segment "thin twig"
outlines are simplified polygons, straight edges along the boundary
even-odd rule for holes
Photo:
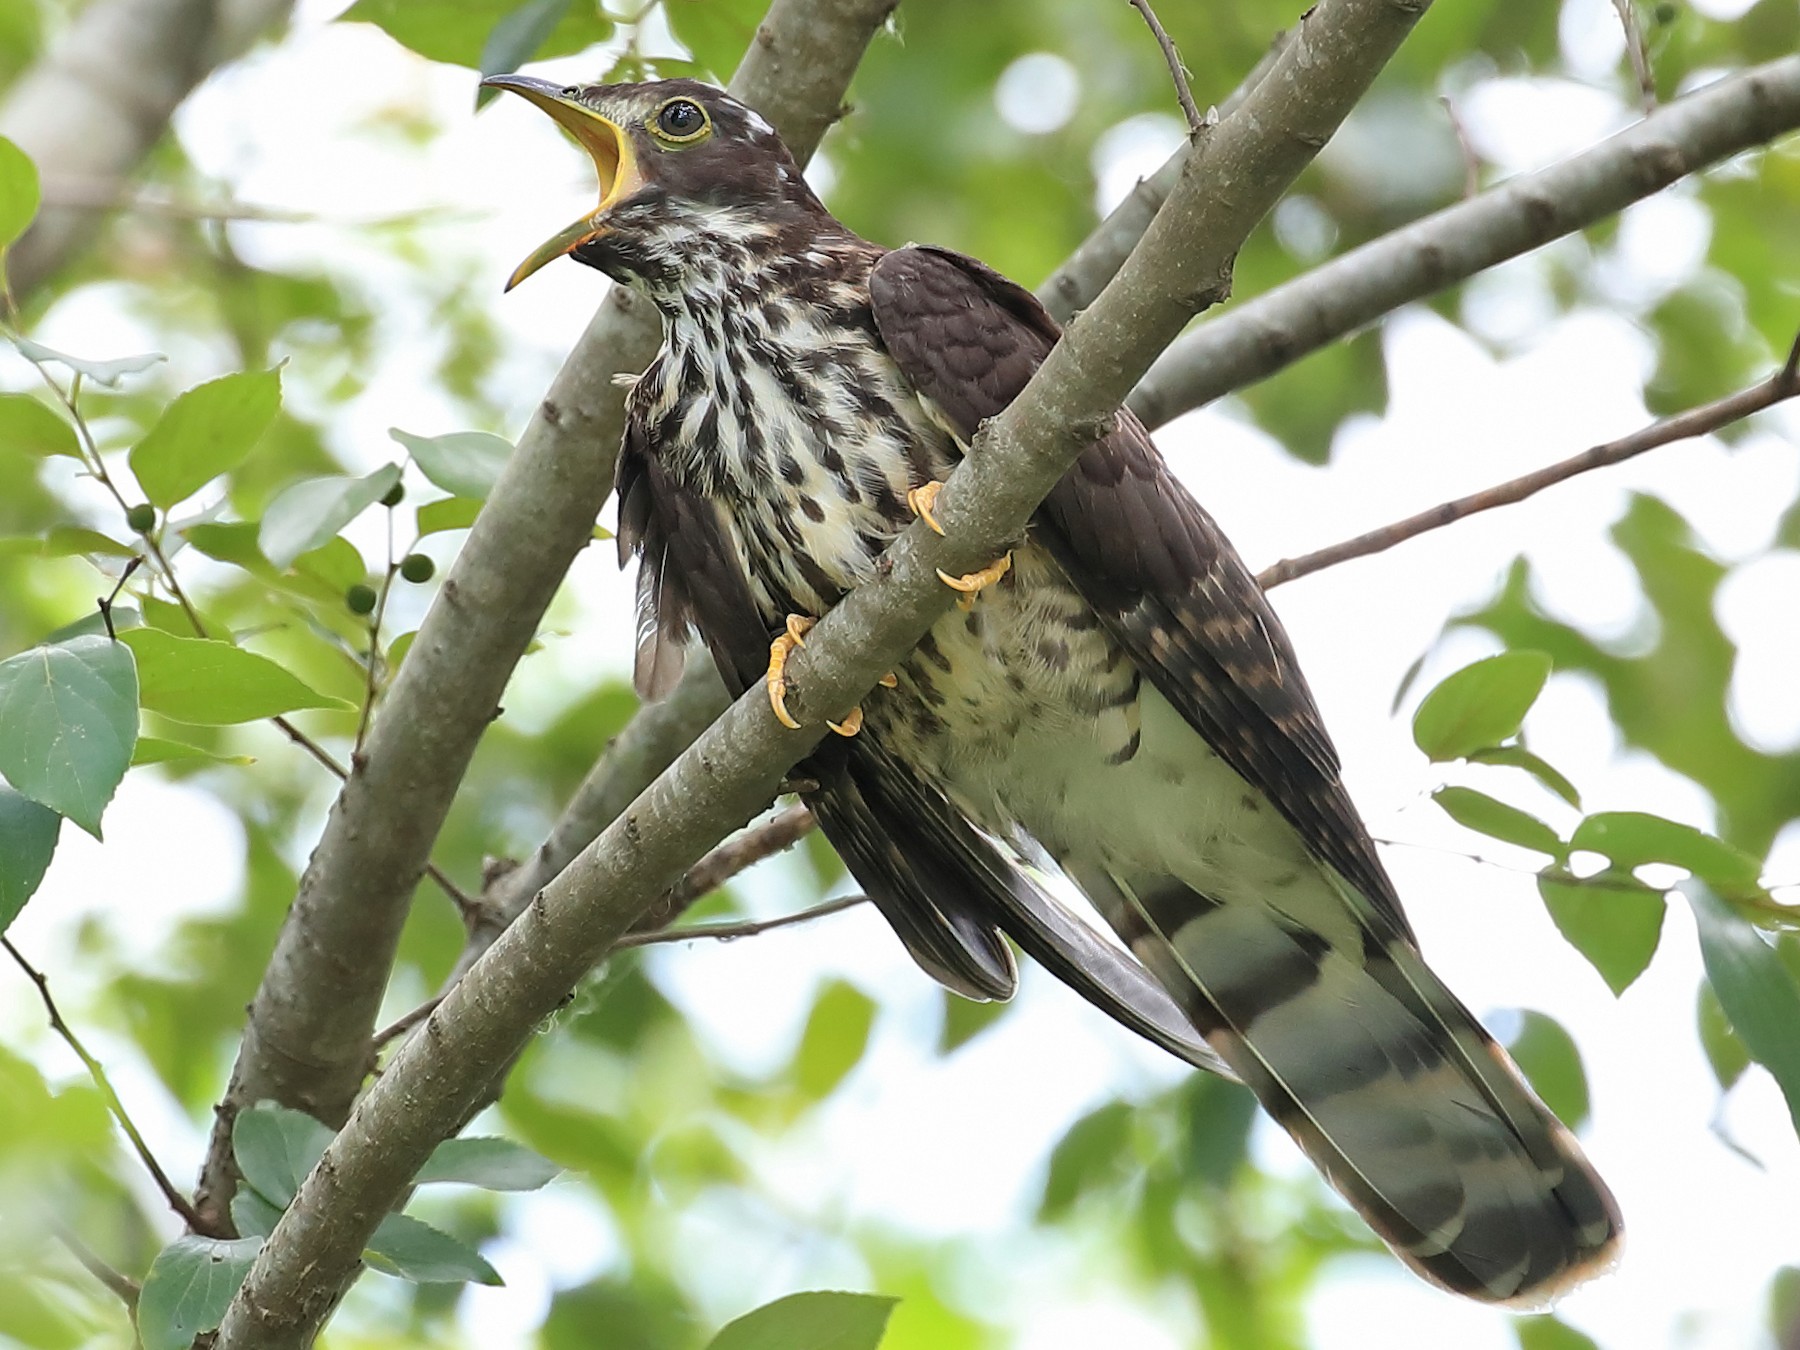
[[[1468,134],[1467,128],[1450,97],[1442,94],[1439,99],[1458,144],[1464,167],[1463,199],[1467,200],[1476,196],[1480,190],[1481,161]]]
[[[188,1225],[191,1230],[211,1236],[220,1236],[195,1209],[189,1200],[176,1188],[152,1153],[125,1108],[102,1066],[65,1022],[51,993],[47,977],[30,963],[7,937],[0,936],[0,944],[37,988],[52,1030],[59,1035],[83,1063],[95,1085],[143,1164],[170,1206]]]
[[[1177,96],[1189,126],[1191,136],[1200,136],[1205,126],[1205,120],[1196,103],[1188,81],[1187,74],[1175,44],[1164,28],[1148,0],[1128,0],[1141,13],[1163,53],[1173,80]]]
[[[1594,447],[1561,462],[1455,500],[1445,502],[1410,517],[1297,558],[1282,560],[1258,573],[1257,581],[1266,590],[1357,557],[1369,556],[1482,511],[1519,502],[1544,489],[1585,472],[1615,464],[1668,443],[1709,433],[1800,394],[1800,342],[1798,338],[1783,367],[1764,381],[1716,401],[1661,420],[1629,436]]]
[[[825,917],[864,903],[869,898],[861,893],[839,898],[802,911],[765,920],[724,922],[625,935],[616,942],[614,949],[619,950],[658,944],[700,939],[727,940],[755,935]]]
[[[835,912],[855,901],[832,902],[833,907],[746,924],[734,923],[669,931],[666,926],[695,902],[758,862],[793,845],[815,827],[814,817],[807,807],[797,804],[720,845],[694,864],[644,916],[637,930],[614,944],[614,950],[700,937],[740,937]],[[445,988],[375,1034],[373,1045],[377,1051],[425,1020],[447,994],[452,981]],[[491,945],[491,936],[471,932],[470,944]]]
[[[1638,86],[1643,111],[1647,114],[1656,110],[1658,103],[1654,75],[1646,38],[1636,13],[1633,0],[1612,0],[1624,30],[1629,57]]]
[[[59,1219],[51,1217],[48,1221],[51,1232],[85,1270],[123,1301],[128,1308],[135,1309],[141,1288],[138,1282],[118,1271],[95,1253],[69,1228]]]

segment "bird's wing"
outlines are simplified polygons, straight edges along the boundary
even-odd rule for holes
[[[1008,998],[1017,986],[1012,955],[995,928],[999,911],[1012,917],[1009,928],[1028,952],[1120,1022],[1191,1062],[1223,1071],[1221,1064],[1158,985],[1137,965],[1060,909],[942,800],[864,738],[824,744],[800,771],[821,783],[807,798],[826,834],[920,965],[949,988],[973,998]],[[648,699],[674,682],[691,625],[699,628],[729,690],[738,697],[762,677],[770,640],[717,506],[684,488],[659,462],[640,417],[629,416],[618,471],[621,557],[640,556],[638,691]]]
[[[1365,894],[1399,935],[1411,935],[1389,880],[1341,783],[1336,754],[1279,620],[1224,534],[1167,468],[1141,422],[1124,410],[1051,492],[1033,521],[1033,530],[1154,686],[1237,773],[1266,796],[1297,829],[1310,850]],[[928,406],[965,445],[1018,395],[1061,332],[1032,294],[974,259],[935,247],[911,246],[885,255],[870,278],[875,318],[885,346]]]

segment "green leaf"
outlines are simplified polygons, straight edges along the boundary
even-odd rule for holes
[[[706,1350],[873,1350],[879,1346],[897,1299],[882,1296],[839,1292],[802,1292],[780,1298],[728,1323],[709,1344]]]
[[[858,1063],[866,1048],[875,1013],[875,1004],[853,985],[841,980],[828,981],[814,1002],[794,1060],[793,1070],[797,1086],[809,1099],[818,1100],[829,1094]]]
[[[233,373],[197,386],[175,397],[146,436],[130,450],[129,465],[150,502],[165,510],[190,496],[213,479],[237,466],[252,450],[279,410],[281,398],[279,369]]]
[[[93,530],[75,526],[59,525],[48,531],[43,541],[41,552],[46,556],[98,555],[123,558],[137,556],[138,548]]]
[[[12,340],[21,353],[34,363],[58,363],[91,381],[113,389],[119,388],[125,376],[140,373],[168,358],[159,353],[149,353],[113,359],[93,359],[74,356],[15,335]]]
[[[1567,849],[1555,831],[1542,821],[1526,812],[1473,789],[1452,785],[1438,789],[1433,795],[1434,800],[1456,821],[1467,828],[1514,845],[1545,853],[1559,861],[1567,857]]]
[[[276,567],[285,569],[303,554],[323,546],[365,509],[379,502],[400,479],[400,466],[391,463],[362,478],[337,476],[306,480],[288,487],[272,502],[265,513],[259,533],[259,549]]]
[[[496,1270],[477,1252],[459,1240],[415,1218],[402,1214],[389,1214],[379,1225],[363,1255],[370,1266],[387,1274],[416,1283],[456,1283],[471,1282],[500,1287],[504,1282]]]
[[[0,773],[24,796],[62,814],[99,839],[101,815],[128,767],[137,735],[138,679],[130,649],[101,636],[82,636],[54,646],[39,646],[0,663]]]
[[[256,762],[253,756],[239,754],[233,755],[221,754],[206,748],[175,740],[139,736],[132,759],[133,767],[165,763],[198,762],[238,765],[248,765]]]
[[[534,57],[550,36],[569,9],[570,0],[527,0],[495,22],[484,44],[479,59],[478,72],[483,77],[517,71]],[[499,94],[497,90],[484,88],[477,91],[476,108],[481,108]]]
[[[273,1230],[284,1211],[270,1202],[249,1186],[240,1187],[232,1199],[230,1207],[233,1222],[241,1235],[266,1238]]]
[[[1680,886],[1696,915],[1704,967],[1724,1013],[1752,1057],[1772,1073],[1787,1101],[1796,1129],[1800,1133],[1800,986],[1775,951],[1754,926],[1701,881],[1689,880]]]
[[[518,0],[358,0],[340,17],[346,21],[367,21],[378,25],[398,42],[431,60],[478,68],[499,24],[518,9]],[[539,59],[571,54],[605,40],[612,35],[613,22],[593,0],[581,0],[568,6],[546,39],[540,41],[533,54]]]
[[[500,436],[478,431],[455,432],[433,437],[420,436],[390,427],[390,436],[404,447],[430,482],[455,496],[484,501],[514,447]]]
[[[1652,862],[1682,867],[1718,891],[1732,896],[1758,893],[1761,866],[1758,860],[1735,846],[1687,825],[1644,812],[1605,812],[1587,817],[1575,830],[1569,848],[1603,854],[1618,868],[1629,870]]]
[[[1598,1344],[1589,1337],[1549,1314],[1516,1318],[1512,1324],[1521,1350],[1599,1350]]]
[[[1129,1149],[1135,1109],[1130,1103],[1115,1101],[1099,1107],[1071,1125],[1052,1150],[1038,1212],[1039,1219],[1052,1220],[1063,1216],[1085,1192],[1126,1172],[1130,1163]]]
[[[724,82],[729,79],[745,52],[768,6],[763,0],[665,0],[663,9],[671,29],[699,65]]]
[[[1487,747],[1475,750],[1465,756],[1469,761],[1488,764],[1521,768],[1532,775],[1547,788],[1573,807],[1579,809],[1581,805],[1579,792],[1567,778],[1539,756],[1519,745]]]
[[[40,186],[37,170],[29,156],[11,140],[0,135],[0,254],[25,233],[37,211],[40,201]]]
[[[246,1182],[262,1197],[281,1210],[291,1203],[300,1185],[329,1144],[335,1132],[305,1113],[264,1101],[238,1114],[232,1129],[233,1152]]]
[[[1442,762],[1469,756],[1471,752],[1496,746],[1519,732],[1523,718],[1540,693],[1553,665],[1548,654],[1533,650],[1512,650],[1478,661],[1448,677],[1426,696],[1414,717],[1414,741],[1433,761]]]
[[[939,1054],[949,1054],[987,1029],[1014,1005],[1009,1002],[996,1000],[979,1001],[966,998],[942,989],[943,1016],[937,1047]]]
[[[417,532],[420,538],[435,533],[469,528],[474,522],[482,506],[480,501],[462,497],[452,497],[419,505],[416,512]]]
[[[1591,878],[1577,879],[1566,873],[1545,872],[1538,877],[1538,889],[1552,919],[1566,940],[1584,956],[1618,996],[1646,969],[1658,946],[1667,902],[1662,894],[1632,877],[1629,872],[1614,868]]]
[[[264,1239],[254,1236],[230,1241],[183,1235],[161,1251],[153,1262],[140,1292],[136,1309],[138,1333],[146,1350],[188,1350],[196,1336],[217,1328],[230,1302],[250,1270]]]
[[[1522,1024],[1519,1033],[1509,1042],[1508,1051],[1538,1096],[1571,1129],[1578,1128],[1587,1118],[1589,1111],[1589,1094],[1586,1077],[1578,1049],[1567,1031],[1555,1020],[1540,1012],[1526,1010],[1521,1012]]]
[[[180,637],[152,628],[138,628],[120,637],[137,655],[143,707],[174,720],[199,725],[222,725],[253,721],[300,709],[343,709],[352,705],[316,692],[275,661],[222,641]]]
[[[1699,1036],[1703,1050],[1722,1091],[1730,1090],[1751,1062],[1750,1054],[1726,1017],[1717,993],[1709,981],[1702,981],[1699,986],[1696,1015]]]
[[[51,860],[57,843],[62,817],[48,808],[22,796],[4,783],[0,783],[0,933],[4,932],[39,886]]]
[[[538,1189],[560,1174],[563,1169],[541,1155],[509,1139],[494,1137],[466,1137],[445,1140],[434,1150],[424,1166],[414,1179],[416,1183],[449,1182],[472,1185],[495,1191],[522,1191]]]
[[[63,456],[79,459],[80,454],[74,430],[67,421],[42,402],[22,393],[0,394],[0,450],[9,449],[37,456]],[[0,138],[0,146],[6,143]]]

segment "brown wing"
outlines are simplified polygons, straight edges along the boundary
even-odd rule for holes
[[[1167,467],[1140,421],[1121,411],[1110,432],[1090,446],[1047,498],[1032,528],[1146,676],[1227,763],[1271,800],[1301,834],[1310,850],[1363,891],[1403,935],[1410,933],[1384,869],[1339,777],[1338,759],[1281,624],[1228,540]],[[875,318],[884,343],[909,380],[965,444],[1019,393],[1061,332],[1033,295],[974,259],[939,248],[913,246],[885,255],[870,280]]]

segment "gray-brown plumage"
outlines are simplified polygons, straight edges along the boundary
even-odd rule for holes
[[[1007,571],[939,623],[865,707],[861,734],[821,746],[805,770],[820,786],[807,796],[824,830],[922,967],[970,998],[1008,997],[1017,978],[1003,931],[1111,1015],[1192,1062],[1238,1076],[1408,1265],[1448,1288],[1490,1301],[1538,1303],[1606,1263],[1620,1236],[1615,1204],[1569,1134],[1528,1090],[1502,1051],[1424,965],[1386,873],[1339,778],[1337,758],[1280,624],[1228,541],[1164,465],[1142,425],[1122,412],[1045,501]],[[717,91],[693,82],[563,88],[502,76],[571,131],[595,157],[605,189],[599,209],[546,243],[514,278],[565,252],[647,295],[663,314],[666,346],[632,391],[619,474],[621,547],[641,559],[640,686],[652,693],[671,679],[694,627],[735,692],[754,686],[789,616],[818,617],[873,572],[885,547],[913,518],[912,493],[944,478],[1039,366],[1058,329],[1030,294],[976,261],[935,247],[886,250],[855,237],[821,207],[766,121]],[[1136,959],[1101,940],[1039,889],[1017,858],[1050,859],[1086,895]]]

